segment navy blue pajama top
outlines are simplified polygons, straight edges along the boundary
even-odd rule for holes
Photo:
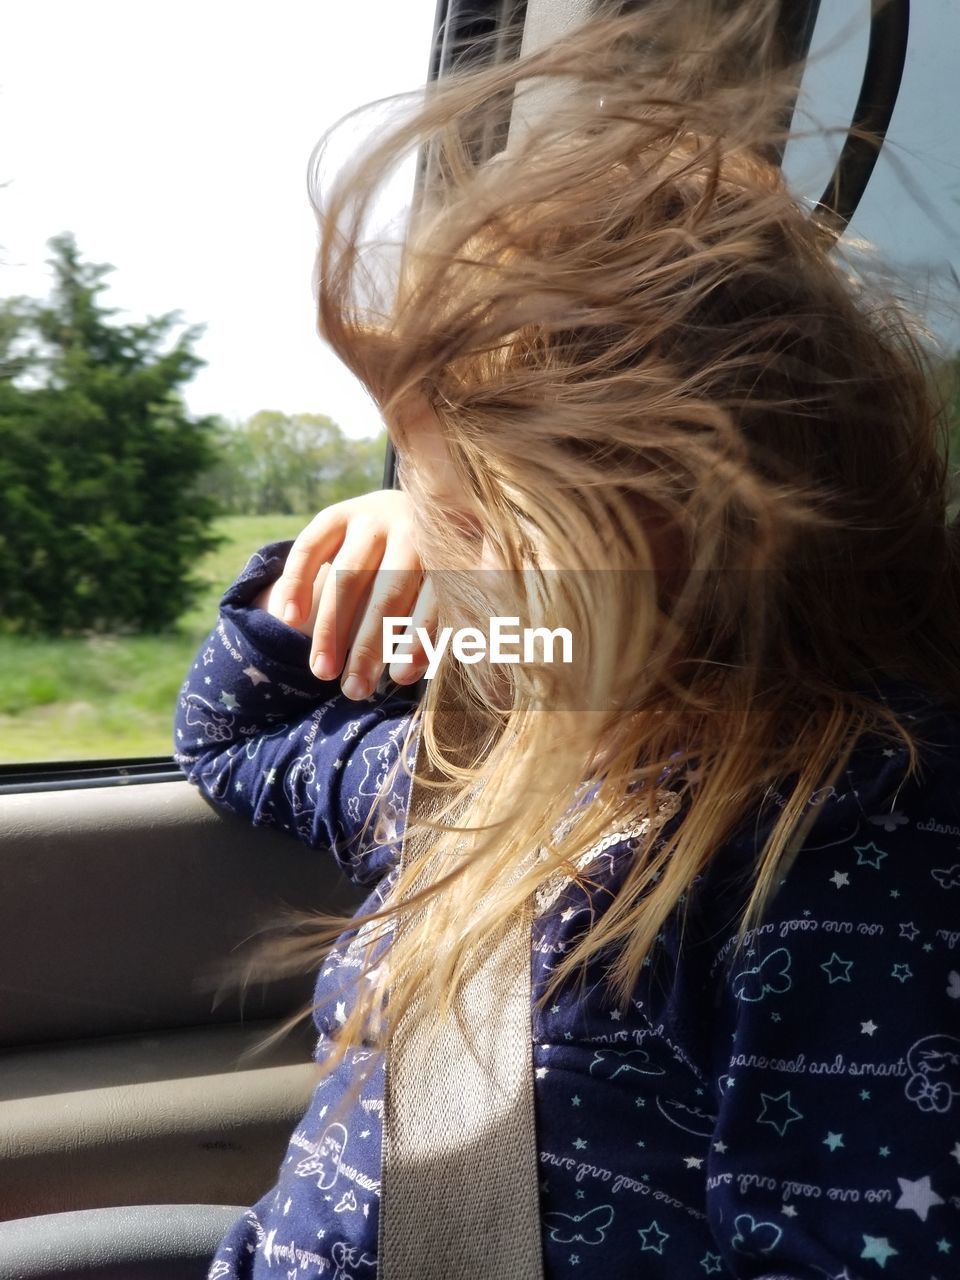
[[[771,788],[768,805],[746,820],[691,889],[681,947],[678,927],[665,928],[626,1013],[611,1005],[599,969],[589,973],[585,996],[571,990],[531,1016],[544,1271],[549,1280],[683,1280],[703,1276],[803,1280],[947,1280],[960,1272],[960,714],[937,706],[913,686],[891,681],[882,687],[928,739],[922,776],[905,784],[905,752],[865,736],[838,784],[811,797],[819,817],[744,951],[734,956],[737,915],[759,840],[784,796]],[[399,755],[417,695],[402,689],[354,703],[308,670],[309,639],[250,603],[282,571],[292,540],[262,546],[223,595],[217,623],[196,653],[179,694],[174,727],[175,760],[204,795],[259,825],[270,825],[336,859],[347,874],[381,900],[395,871],[410,779],[398,771],[384,827],[358,849],[356,840],[381,782]],[[317,1086],[269,1189],[230,1229],[210,1263],[208,1278],[372,1279],[376,1274],[383,1078],[382,1056],[360,1049]],[[536,917],[531,956],[534,995],[540,995],[553,959],[570,945],[588,915],[586,892],[569,883]],[[317,1061],[347,1010],[356,956],[346,939],[331,952],[316,980]],[[625,829],[583,852],[594,882],[593,906],[616,890],[637,836]],[[354,1104],[336,1113],[352,1080],[361,1085]]]

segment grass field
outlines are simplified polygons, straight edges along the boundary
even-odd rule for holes
[[[253,551],[273,540],[296,537],[311,516],[223,517],[214,527],[230,539],[200,563],[196,572],[209,586],[199,603],[179,620],[177,631],[167,635],[113,636],[35,641],[0,636],[0,763],[36,763],[171,754],[175,700],[198,645],[217,622],[219,597],[237,576]]]

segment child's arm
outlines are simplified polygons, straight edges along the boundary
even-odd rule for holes
[[[955,1274],[960,1256],[960,955],[954,950],[959,868],[951,841],[924,831],[931,812],[946,823],[957,823],[957,765],[947,763],[941,772],[944,784],[898,795],[895,807],[872,805],[858,812],[857,788],[841,800],[851,815],[845,839],[825,839],[801,852],[758,931],[724,980],[724,1011],[717,1024],[718,1119],[707,1164],[707,1209],[724,1263],[739,1277],[886,1277],[901,1280]]]
[[[245,568],[221,598],[219,620],[197,651],[179,695],[174,724],[174,757],[190,781],[212,800],[257,825],[271,825],[312,846],[331,849],[348,876],[365,884],[384,874],[396,860],[410,778],[398,761],[421,686],[376,693],[361,702],[346,698],[337,679],[319,680],[308,668],[312,640],[306,623],[295,630],[261,607],[272,595],[271,585],[279,579],[295,542],[287,540],[267,544],[251,556]],[[382,782],[390,770],[394,776],[383,829],[360,834]]]

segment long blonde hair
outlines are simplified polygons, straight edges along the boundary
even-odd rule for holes
[[[322,1070],[360,1039],[383,1044],[408,1008],[446,1014],[488,939],[558,873],[588,883],[576,857],[603,835],[653,815],[665,785],[680,795],[685,811],[668,835],[641,839],[615,897],[556,966],[545,1000],[603,950],[613,1000],[627,1000],[662,927],[734,830],[777,784],[786,798],[757,857],[737,936],[757,921],[811,823],[810,795],[836,778],[864,732],[907,747],[910,772],[918,767],[918,734],[874,693],[877,678],[899,676],[960,705],[960,611],[956,543],[946,518],[946,433],[916,326],[896,303],[873,295],[786,184],[778,165],[800,68],[784,65],[772,2],[725,5],[673,1],[599,13],[574,31],[521,60],[456,71],[429,86],[314,199],[321,217],[316,279],[319,332],[375,397],[402,456],[409,403],[429,403],[488,537],[509,569],[488,586],[469,566],[477,547],[429,498],[414,467],[408,476],[425,566],[434,574],[442,626],[478,625],[483,614],[528,615],[531,570],[554,618],[573,622],[580,647],[575,666],[506,667],[493,699],[487,671],[444,661],[412,723],[459,819],[431,825],[434,881],[405,901],[418,870],[406,871],[382,910],[349,920],[294,911],[246,972],[314,971],[339,932],[363,925],[367,939],[386,938],[398,913],[414,912],[377,980],[357,983],[357,1000]],[[363,234],[386,175],[421,144],[428,158],[391,286]],[[549,112],[491,158],[477,143],[502,129],[504,103],[550,81],[563,88]],[[467,756],[436,734],[438,705],[468,705],[479,735]],[[559,572],[538,574],[530,554],[530,531]],[[596,789],[591,804],[571,809],[588,779]],[[264,1044],[309,1015],[308,1005]]]

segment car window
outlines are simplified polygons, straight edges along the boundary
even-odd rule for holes
[[[957,50],[960,46],[960,10],[953,0],[928,0],[910,7],[909,38],[903,76],[891,123],[868,185],[843,238],[844,248],[861,248],[867,257],[888,261],[898,273],[898,287],[929,325],[932,337],[954,356],[960,346],[960,156],[955,121],[943,105],[953,100]],[[821,0],[793,127],[813,133],[819,126],[845,127],[853,117],[868,47],[870,6]],[[830,136],[793,137],[785,151],[784,172],[795,189],[814,202],[821,196],[844,138],[842,128]]]
[[[315,335],[311,287],[316,228],[305,185],[310,151],[324,129],[353,106],[422,85],[428,74],[436,0],[368,0],[361,6],[331,6],[298,0],[272,7],[235,0],[60,3],[34,0],[6,8],[0,64],[0,551],[0,764],[169,756],[175,697],[188,660],[216,617],[217,601],[254,549],[273,539],[293,537],[321,505],[380,485],[386,441],[375,405]],[[413,185],[413,164],[397,183]]]

